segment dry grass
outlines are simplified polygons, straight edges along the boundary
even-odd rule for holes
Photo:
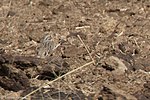
[[[95,62],[92,56],[91,55],[91,54],[88,49],[87,47],[81,38],[80,35],[77,35],[79,39],[84,46],[89,55],[91,59],[94,63],[95,65]]]
[[[42,85],[42,86],[31,92],[25,96],[20,99],[22,100],[28,97],[41,89],[46,85],[49,85],[63,78],[64,77],[65,77],[77,71],[82,69],[87,66],[94,63],[92,60],[91,62],[89,62],[71,71],[70,71],[67,73],[59,77],[58,77],[55,79],[49,82]]]

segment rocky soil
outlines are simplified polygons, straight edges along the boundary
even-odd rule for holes
[[[1,0],[0,3],[0,100],[18,100],[22,99],[27,100],[150,100],[150,0],[71,0]]]

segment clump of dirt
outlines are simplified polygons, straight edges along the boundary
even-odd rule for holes
[[[72,99],[81,100],[111,100],[109,99],[116,100],[149,100],[150,94],[149,95],[150,65],[150,19],[149,21],[150,13],[150,0],[131,0],[133,1],[125,0],[87,0],[78,0],[74,1],[66,0],[21,0],[2,0],[0,3],[0,74],[0,99],[19,99],[25,96],[31,99],[48,99],[46,98],[68,100]],[[39,89],[30,95],[27,94],[37,89]],[[80,68],[79,71],[75,69]],[[89,64],[86,66],[83,64]],[[93,63],[88,63],[94,61]],[[49,85],[45,83],[50,83]]]

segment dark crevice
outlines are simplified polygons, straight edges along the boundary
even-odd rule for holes
[[[60,75],[60,72],[57,72],[53,73],[49,71],[45,71],[39,75],[38,79],[41,80],[49,80],[49,81],[53,80],[59,76],[64,74],[66,73],[61,73]]]
[[[105,65],[102,65],[103,68],[109,71],[111,71],[116,70],[109,65],[105,63]]]

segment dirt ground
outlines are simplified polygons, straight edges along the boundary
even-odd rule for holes
[[[150,100],[150,0],[0,0],[0,100],[79,100]]]

